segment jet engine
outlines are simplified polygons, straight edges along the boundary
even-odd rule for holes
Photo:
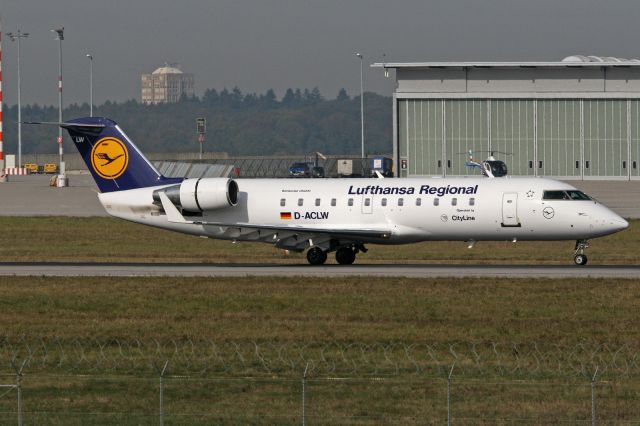
[[[198,179],[186,179],[180,184],[154,191],[153,196],[154,202],[161,203],[159,193],[164,192],[173,204],[182,208],[182,210],[190,212],[201,212],[207,210],[212,210],[236,205],[238,200],[238,185],[234,180],[225,178],[200,178]]]

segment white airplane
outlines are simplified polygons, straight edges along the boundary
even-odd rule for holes
[[[314,266],[325,263],[328,253],[334,252],[338,264],[352,264],[358,252],[366,252],[365,244],[401,244],[425,241],[467,241],[470,248],[478,241],[576,240],[574,263],[585,266],[587,240],[627,229],[628,222],[605,206],[566,183],[543,178],[416,178],[394,179],[245,179],[213,178],[189,179],[163,177],[150,163],[114,121],[106,118],[86,117],[58,124],[67,129],[100,189],[99,200],[110,215],[134,222],[183,233],[225,240],[265,242],[280,248],[299,252],[307,250],[307,261]]]

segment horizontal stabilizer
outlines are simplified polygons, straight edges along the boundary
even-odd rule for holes
[[[65,128],[102,128],[107,127],[103,124],[95,124],[83,123],[61,122],[44,122],[28,121],[24,121],[19,124],[36,125],[52,125],[59,126]]]

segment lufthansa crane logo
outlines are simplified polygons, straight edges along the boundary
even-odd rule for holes
[[[98,141],[93,147],[91,154],[91,163],[94,170],[99,176],[105,179],[115,179],[121,176],[127,168],[128,162],[128,151],[124,143],[118,139],[113,137],[107,137]]]

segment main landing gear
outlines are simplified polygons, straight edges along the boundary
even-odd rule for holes
[[[337,249],[335,257],[337,262],[342,265],[348,265],[353,264],[356,258],[356,249],[350,246],[344,246]]]
[[[337,263],[343,265],[348,265],[353,264],[356,258],[356,254],[359,252],[366,252],[367,250],[363,244],[351,244],[349,245],[339,246],[336,250],[335,258]],[[311,247],[307,252],[307,259],[310,265],[321,265],[325,263],[327,259],[327,255],[328,251],[323,250],[319,247]]]
[[[575,248],[574,263],[579,266],[587,265],[588,259],[584,252],[589,246],[587,240],[577,240],[576,243]]]
[[[310,265],[321,265],[325,263],[327,259],[327,252],[323,250],[318,247],[313,247],[308,250],[307,255],[307,259]]]

